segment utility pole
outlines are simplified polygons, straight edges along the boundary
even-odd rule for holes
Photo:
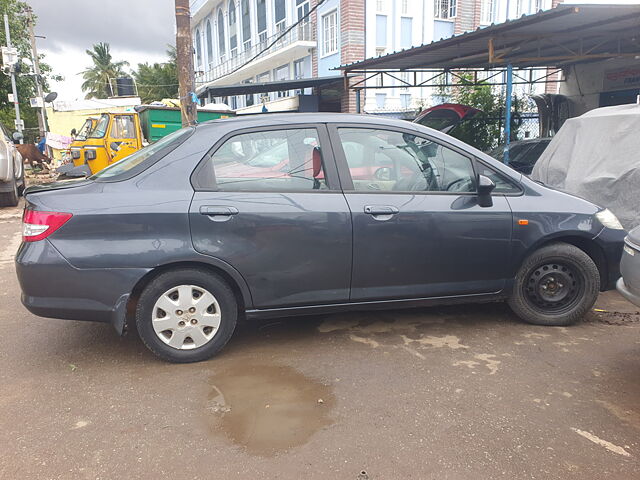
[[[190,24],[190,17],[189,0],[175,0],[175,10],[177,31],[176,36],[177,69],[179,84],[179,94],[182,117],[182,126],[185,127],[196,123],[196,105],[192,100],[192,92],[194,92],[194,76],[193,53]]]
[[[11,83],[12,87],[13,98],[16,117],[16,121],[15,125],[17,132],[21,135],[19,141],[22,145],[23,141],[22,134],[22,122],[20,117],[20,113],[19,102],[15,78],[15,64],[10,66]],[[11,44],[8,15],[5,12],[4,17],[4,22],[6,37],[7,46],[9,49],[13,46]]]
[[[31,8],[28,8],[28,19],[30,38],[32,50],[32,60],[34,68],[35,77],[35,81],[37,89],[37,95],[42,104],[38,118],[39,132],[41,137],[45,137],[47,130],[47,122],[43,91],[42,89],[41,76],[39,62],[34,31],[33,13]]]

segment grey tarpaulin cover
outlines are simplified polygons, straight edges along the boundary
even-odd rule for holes
[[[552,187],[574,194],[613,211],[627,230],[640,224],[640,105],[633,104],[595,109],[578,117],[567,120],[545,150],[532,171],[531,178],[542,182]]]

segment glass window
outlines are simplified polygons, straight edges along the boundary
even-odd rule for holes
[[[277,24],[284,20],[285,18],[286,13],[285,6],[285,0],[274,0],[274,11],[275,23]]]
[[[112,164],[92,176],[91,179],[109,179],[123,174],[141,164],[154,155],[158,158],[168,153],[175,148],[187,137],[193,132],[193,128],[189,127],[174,132],[162,138],[156,142],[135,152],[119,161]]]
[[[338,46],[337,14],[337,10],[335,10],[322,17],[323,46],[323,55],[329,55],[337,52]]]
[[[475,191],[475,177],[472,163],[469,158],[449,148],[422,137],[398,131],[356,128],[339,128],[339,134],[355,190],[365,191],[436,192],[462,193]]]
[[[111,129],[111,137],[118,139],[127,139],[136,138],[135,129],[135,125],[133,115],[116,115],[113,119]]]
[[[376,47],[386,47],[387,43],[387,15],[376,15]]]
[[[323,168],[318,136],[315,129],[290,129],[248,133],[234,136],[225,142],[211,157],[214,167],[217,187],[223,191],[290,191],[321,190],[327,188]]]
[[[230,52],[232,56],[237,52],[237,16],[234,2],[233,0],[229,0],[228,5],[228,16],[229,30]]]
[[[264,32],[266,36],[266,0],[257,0],[257,21],[258,33],[261,34]]]
[[[434,15],[436,19],[450,19],[456,17],[457,11],[457,0],[435,0],[434,4],[435,10]]]
[[[99,119],[94,129],[89,136],[89,138],[103,138],[106,133],[108,127],[109,119],[109,115],[103,114]]]
[[[201,48],[200,31],[201,30],[197,29],[195,34],[196,36],[195,40],[196,46],[195,44],[196,56],[196,67],[198,67],[201,65],[202,53]]]
[[[210,20],[207,20],[206,27],[206,41],[207,57],[207,61],[210,63],[214,62],[213,61],[213,50],[212,29]]]
[[[401,48],[406,49],[411,48],[413,42],[412,39],[412,18],[408,17],[401,17]]]
[[[242,0],[241,8],[242,10],[242,22],[243,42],[251,41],[251,33],[250,10],[250,4],[249,0]]]
[[[226,54],[225,40],[225,36],[224,17],[221,9],[218,12],[217,27],[218,25],[218,45],[220,56],[222,57]]]
[[[495,8],[495,0],[481,0],[481,8],[480,25],[488,25],[493,23]]]
[[[493,193],[519,193],[521,190],[516,184],[505,176],[501,174],[482,163],[477,162],[477,168],[478,174],[484,175],[492,180],[496,185],[495,190],[494,188]]]

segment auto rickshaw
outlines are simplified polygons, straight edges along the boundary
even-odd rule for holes
[[[93,174],[131,154],[143,147],[143,137],[138,113],[132,112],[119,112],[117,113],[103,113],[99,118],[95,127],[89,135],[82,148],[82,156]]]
[[[95,127],[98,121],[98,117],[88,117],[79,131],[72,130],[71,134],[74,139],[69,148],[71,158],[75,167],[82,166],[85,162],[82,153],[82,148],[88,137]]]

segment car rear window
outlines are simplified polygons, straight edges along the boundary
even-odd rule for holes
[[[191,135],[194,129],[191,126],[174,132],[152,144],[139,150],[115,163],[114,163],[89,178],[96,180],[116,180],[122,177],[127,177],[131,174],[138,173],[169,153]]]

